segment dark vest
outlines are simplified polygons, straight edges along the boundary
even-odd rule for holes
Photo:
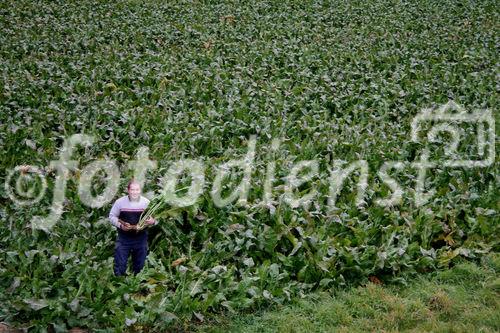
[[[118,218],[121,220],[130,224],[135,225],[139,222],[142,212],[143,214],[143,209],[121,209]],[[119,239],[123,240],[136,241],[147,241],[147,230],[137,231],[125,231],[118,228]]]

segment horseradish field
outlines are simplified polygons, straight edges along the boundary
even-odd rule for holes
[[[94,332],[148,332],[193,330],[205,324],[217,326],[218,319],[290,304],[312,293],[345,290],[368,283],[405,284],[415,276],[446,270],[465,260],[476,262],[499,251],[499,184],[497,148],[498,102],[499,9],[496,1],[224,1],[7,1],[0,5],[0,323],[32,332],[62,332],[77,327]],[[145,268],[136,276],[114,277],[113,258],[116,230],[107,219],[113,200],[124,194],[131,176],[144,180],[144,193],[151,198],[156,196],[158,225],[149,228],[149,252]]]

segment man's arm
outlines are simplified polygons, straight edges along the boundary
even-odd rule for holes
[[[109,216],[110,223],[114,226],[119,229],[121,229],[121,224],[119,221],[118,217],[120,213],[120,207],[117,200],[113,205],[111,210]]]

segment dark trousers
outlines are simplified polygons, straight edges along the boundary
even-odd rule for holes
[[[134,241],[124,240],[119,238],[116,242],[115,248],[114,261],[114,274],[117,276],[125,275],[127,268],[127,264],[130,254],[132,258],[132,269],[135,274],[139,273],[142,269],[145,263],[148,251],[147,240]]]

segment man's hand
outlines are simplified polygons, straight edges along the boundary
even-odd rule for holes
[[[126,222],[122,222],[121,227],[122,230],[127,231],[137,230],[137,226],[136,225],[132,225]]]
[[[146,225],[152,225],[156,223],[156,221],[151,217],[150,217],[145,221]]]

